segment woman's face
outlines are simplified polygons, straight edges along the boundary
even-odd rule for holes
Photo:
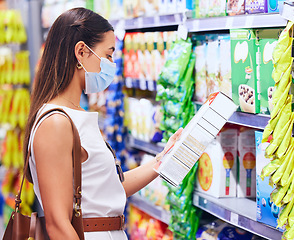
[[[107,59],[112,62],[113,62],[113,54],[115,50],[115,36],[113,31],[109,31],[104,34],[104,38],[102,42],[98,43],[91,48],[100,58],[102,57]],[[100,59],[94,54],[86,47],[85,53],[88,54],[88,57],[84,59],[83,65],[88,72],[100,72]]]

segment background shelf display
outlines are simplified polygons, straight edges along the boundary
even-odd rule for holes
[[[196,19],[189,18],[185,21],[185,17],[184,13],[178,13],[174,14],[149,17],[140,17],[131,19],[115,20],[110,20],[110,22],[114,27],[119,26],[126,30],[160,27],[175,26],[183,23],[184,20],[189,32],[207,31],[222,30],[226,30],[236,28],[259,28],[278,27],[282,27],[286,26],[287,20],[281,17],[279,13],[269,14],[261,14],[243,15],[231,16],[219,17],[215,17]],[[192,15],[188,11],[187,16]]]
[[[229,118],[228,123],[236,124],[237,125],[249,127],[258,129],[263,130],[267,124],[270,119],[270,116],[268,115],[257,114],[253,114],[241,112],[236,112]]]
[[[169,224],[170,218],[170,214],[165,210],[162,207],[154,205],[154,204],[147,200],[143,197],[138,194],[135,194],[128,199],[128,202],[148,214],[152,217],[157,219],[164,223]]]
[[[207,212],[236,226],[268,239],[281,239],[282,234],[283,233],[275,229],[262,223],[256,222],[256,202],[253,200],[245,198],[215,198],[199,192],[195,192],[194,195],[193,204],[198,207]]]
[[[135,138],[134,137],[129,135],[127,138],[127,142],[126,142],[128,147],[133,148],[144,151],[151,154],[155,155],[163,151],[165,143],[160,143],[156,144],[154,143],[148,142]]]

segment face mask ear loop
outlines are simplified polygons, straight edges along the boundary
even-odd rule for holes
[[[91,48],[87,46],[88,45],[84,43],[87,48],[97,57],[101,60],[101,56],[100,58]]]

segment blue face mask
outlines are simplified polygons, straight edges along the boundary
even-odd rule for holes
[[[81,63],[80,63],[83,68],[84,68],[85,72],[85,94],[96,93],[100,92],[104,90],[110,85],[114,78],[116,71],[116,64],[111,62],[107,59],[102,57],[100,57],[91,49],[86,45],[89,50],[98,58],[100,59],[100,66],[101,70],[99,73],[95,72],[88,72]]]

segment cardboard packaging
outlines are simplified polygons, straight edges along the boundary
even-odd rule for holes
[[[232,16],[233,15],[237,15],[244,14],[245,12],[245,0],[227,0],[227,10],[226,10],[228,15]]]
[[[262,137],[263,132],[255,131],[256,149],[256,202],[257,206],[256,211],[256,221],[264,223],[273,227],[277,227],[277,221],[280,210],[280,208],[275,205],[270,199],[270,195],[274,188],[269,185],[269,177],[265,177],[264,182],[260,177],[263,168],[269,163],[271,159],[265,157],[265,150],[269,143],[261,143]]]
[[[160,175],[164,179],[172,185],[178,186],[205,150],[208,145],[215,137],[236,109],[236,106],[231,99],[222,93],[218,92],[211,95],[206,103],[202,106],[183,131],[180,138],[171,149],[164,155],[162,159],[157,165],[155,169]]]
[[[231,71],[231,53],[230,48],[231,50],[230,42],[230,38],[229,34],[219,35],[219,39],[220,67],[219,76],[220,84],[219,89],[220,87],[220,91],[224,93],[231,98],[232,98],[232,92]]]
[[[257,77],[256,50],[256,32],[251,29],[233,29],[230,31],[231,43],[231,58],[232,80],[232,96],[233,100],[236,104],[240,106],[240,110],[244,112],[255,113],[260,113],[260,106],[258,86]]]
[[[199,161],[197,176],[197,181],[196,189],[201,192],[208,194],[215,197],[236,197],[237,171],[237,146],[238,130],[231,128],[223,128],[215,140],[207,147],[205,151],[200,158]]]
[[[245,14],[250,14],[263,13],[267,13],[268,10],[267,3],[268,0],[245,0]]]
[[[242,127],[239,132],[238,141],[238,146],[239,168],[239,180],[237,186],[237,197],[256,197],[256,159],[255,136],[255,130],[248,128]]]
[[[272,96],[274,88],[275,82],[272,77],[273,68],[272,58],[272,54],[275,47],[277,45],[279,33],[283,30],[281,29],[261,29],[258,31],[259,41],[258,50],[259,58],[258,65],[259,63],[260,75],[259,73],[260,79],[260,93],[261,97],[260,102],[260,112],[264,114],[270,114],[273,108],[272,100]]]

